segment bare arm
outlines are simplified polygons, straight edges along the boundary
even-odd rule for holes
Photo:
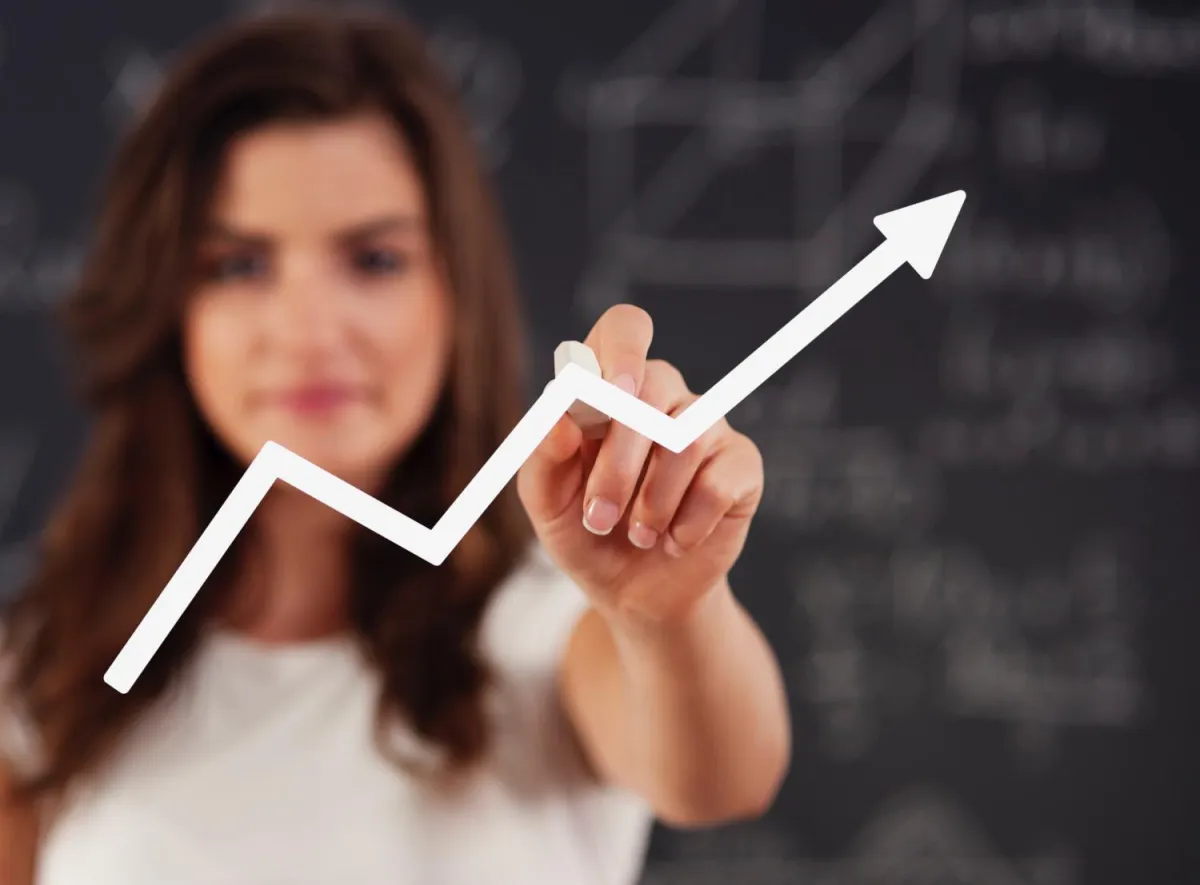
[[[725,582],[686,621],[654,633],[612,627],[593,610],[586,614],[573,634],[561,672],[560,685],[563,702],[584,750],[598,776],[636,791],[648,800],[661,820],[676,827],[699,826],[758,816],[765,812],[775,797],[789,764],[791,737],[786,695],[776,660],[760,632]]]
[[[12,776],[10,770],[0,762],[0,885],[33,885],[38,835],[37,815],[35,809],[27,805],[11,803],[9,799]]]

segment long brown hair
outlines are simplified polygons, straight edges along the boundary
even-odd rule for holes
[[[7,614],[4,642],[12,663],[11,697],[36,728],[41,762],[22,790],[25,797],[48,796],[98,768],[142,712],[171,689],[196,649],[202,630],[226,599],[241,545],[232,547],[127,695],[102,682],[106,669],[228,494],[243,469],[215,440],[196,411],[181,367],[179,325],[197,239],[230,139],[254,126],[282,118],[323,121],[367,109],[386,113],[410,145],[426,187],[432,229],[457,307],[454,353],[444,391],[426,428],[395,470],[380,498],[424,525],[432,526],[516,424],[524,407],[524,341],[508,244],[457,95],[414,25],[391,14],[305,10],[242,19],[206,36],[177,63],[156,98],[121,143],[106,178],[92,245],[64,315],[80,388],[95,420],[78,474],[43,535],[36,574]],[[511,483],[438,568],[363,529],[356,532],[350,608],[355,636],[381,678],[378,737],[398,715],[458,773],[482,756],[488,743],[483,696],[489,672],[476,647],[479,624],[491,592],[516,564],[532,535]]]

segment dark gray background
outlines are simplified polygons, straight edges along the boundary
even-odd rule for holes
[[[1200,25],[1195,3],[1025,0],[611,0],[573,4],[428,0],[407,5],[461,85],[510,216],[536,344],[540,392],[558,340],[583,337],[604,306],[633,300],[656,317],[655,355],[674,361],[702,392],[880,241],[872,216],[961,187],[969,199],[932,281],[903,268],[729,416],[766,454],[769,491],[734,582],[786,664],[797,739],[787,790],[765,821],[704,835],[656,834],[646,882],[1116,885],[1195,882],[1200,874],[1196,700],[1199,435],[1196,222]],[[130,112],[152,92],[160,66],[195,34],[252,4],[121,0],[0,4],[0,579],[14,592],[28,548],[78,451],[85,422],[64,392],[58,341],[44,314],[69,280],[86,232],[99,169]]]

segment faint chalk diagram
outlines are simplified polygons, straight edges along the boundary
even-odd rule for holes
[[[839,759],[859,758],[872,748],[886,718],[914,713],[1001,722],[1011,725],[1019,756],[1028,762],[1043,763],[1054,750],[1053,738],[1063,726],[1120,727],[1131,725],[1145,704],[1136,638],[1140,612],[1139,577],[1128,541],[1116,532],[1094,534],[1064,553],[1063,561],[1009,570],[998,567],[969,546],[928,542],[900,544],[885,552],[816,555],[796,559],[793,578],[796,623],[812,638],[793,671],[793,682],[814,705],[823,751]]]
[[[1072,854],[1057,844],[1041,844],[1021,856],[1009,857],[999,852],[960,804],[936,788],[919,786],[894,795],[877,809],[840,856],[823,860],[805,855],[799,846],[804,841],[765,824],[738,825],[715,831],[706,841],[692,840],[678,856],[650,866],[641,885],[725,885],[732,881],[745,885],[986,885],[1074,885],[1079,879]]]
[[[564,78],[562,96],[566,115],[581,122],[587,131],[589,241],[596,243],[576,295],[578,307],[590,313],[631,298],[630,289],[639,283],[803,290],[812,295],[835,279],[875,233],[868,219],[907,198],[914,186],[954,142],[964,32],[960,0],[892,0],[881,6],[843,46],[822,59],[798,58],[793,80],[770,82],[758,79],[760,45],[767,22],[767,0],[679,0],[658,17],[611,65],[585,83],[577,76]],[[792,235],[775,239],[686,238],[670,234],[715,177],[751,153],[790,148],[794,153],[794,229]],[[655,126],[694,126],[694,130],[639,190],[635,185],[637,131]],[[841,165],[846,142],[877,142],[880,148],[866,169],[848,183]],[[907,96],[879,98],[867,92],[906,59],[912,61],[912,79]],[[711,43],[713,74],[705,79],[671,74],[682,58]]]
[[[482,31],[468,16],[453,15],[428,28],[430,51],[458,90],[483,159],[495,170],[507,161],[511,147],[508,121],[522,95],[523,73],[521,58],[512,46]],[[124,44],[109,54],[108,65],[113,87],[105,104],[105,112],[119,124],[124,124],[156,91],[164,73],[163,67],[169,56],[156,56],[142,45]],[[247,18],[287,9],[295,4],[271,0],[234,0],[230,12],[236,18]],[[386,8],[393,4],[378,2],[358,6]]]

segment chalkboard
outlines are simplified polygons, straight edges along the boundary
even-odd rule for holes
[[[795,722],[795,755],[784,792],[765,819],[704,834],[655,831],[645,883],[865,883],[1085,885],[1195,882],[1200,876],[1200,717],[1188,673],[1200,665],[1198,575],[1200,568],[1200,433],[1196,229],[1200,19],[1190,4],[1124,0],[614,0],[574,3],[423,0],[403,6],[427,31],[460,88],[510,219],[533,333],[534,394],[551,376],[554,344],[582,336],[607,305],[630,300],[655,316],[654,355],[676,362],[697,392],[705,390],[878,243],[873,216],[957,188],[968,193],[963,213],[931,281],[904,267],[728,416],[763,449],[769,490],[733,582],[784,661]],[[0,578],[10,594],[27,567],[28,548],[78,451],[86,423],[64,392],[58,339],[45,317],[76,268],[100,165],[130,115],[152,92],[171,53],[217,21],[262,10],[264,4],[61,0],[0,8]]]

